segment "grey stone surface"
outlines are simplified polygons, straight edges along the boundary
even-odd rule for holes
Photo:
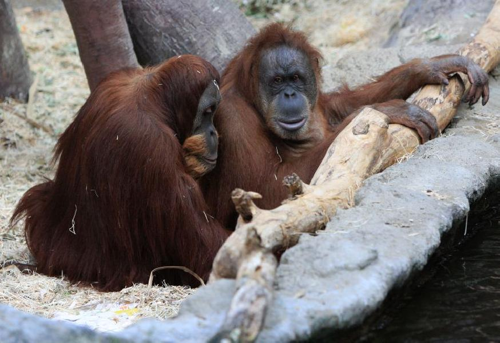
[[[491,101],[486,107],[476,106],[472,108],[462,105],[456,120],[443,136],[420,147],[410,159],[368,179],[355,197],[356,207],[338,212],[326,229],[315,236],[305,235],[301,237],[299,244],[285,252],[277,272],[275,298],[266,318],[264,329],[258,339],[262,342],[283,342],[305,339],[324,331],[349,328],[359,324],[379,308],[389,292],[403,285],[423,268],[434,251],[442,244],[443,234],[468,214],[471,203],[481,197],[487,188],[499,183],[500,175],[500,83],[491,78]],[[202,288],[183,303],[177,318],[165,321],[144,320],[118,333],[104,335],[65,323],[56,323],[0,306],[0,342],[43,341],[44,337],[52,342],[67,341],[87,341],[184,342],[206,341],[216,333],[223,320],[234,290],[234,280],[222,280]],[[354,84],[367,75],[379,74],[398,64],[400,59],[413,54],[407,48],[376,53],[381,58],[372,63],[371,54],[357,54],[346,58],[335,72],[353,75]],[[431,56],[455,50],[455,46],[421,49],[414,56]],[[325,74],[325,81],[334,76],[333,72]],[[335,80],[324,83],[331,87],[335,86]]]
[[[409,61],[415,58],[428,58],[445,54],[455,53],[463,45],[439,46],[431,46],[423,45],[421,46],[414,46],[387,48],[372,49],[367,51],[362,51],[347,54],[340,58],[335,65],[326,65],[322,69],[325,90],[332,90],[337,89],[344,84],[352,88],[368,83],[373,81],[375,77],[380,76],[391,69]]]
[[[66,322],[50,320],[28,314],[0,304],[0,342],[5,343],[13,342],[42,343],[65,343],[70,342],[74,343],[107,342],[116,342],[116,339],[106,334],[97,333],[88,328],[74,325]],[[129,340],[123,340],[125,343]]]
[[[419,44],[447,45],[467,42],[473,35],[477,33],[490,11],[495,0],[410,0],[408,5],[402,14],[399,21],[399,25],[394,28],[390,37],[385,45],[386,47],[393,46],[403,46]]]

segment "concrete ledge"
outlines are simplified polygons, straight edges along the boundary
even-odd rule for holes
[[[6,343],[15,342],[57,343],[78,342],[76,343],[98,342],[114,342],[117,340],[105,334],[98,333],[88,328],[74,325],[70,323],[46,319],[22,312],[5,305],[0,305],[0,342]]]

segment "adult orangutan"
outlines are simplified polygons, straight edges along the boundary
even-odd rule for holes
[[[256,202],[259,207],[267,209],[277,207],[286,196],[286,190],[282,185],[283,177],[296,172],[305,183],[310,181],[328,148],[337,135],[363,107],[369,105],[388,115],[392,123],[398,123],[417,130],[423,143],[439,134],[435,118],[428,112],[404,101],[413,93],[426,84],[448,84],[448,74],[460,71],[467,74],[473,86],[465,98],[473,105],[483,95],[483,106],[488,100],[488,79],[486,73],[468,58],[456,55],[448,55],[427,59],[416,59],[392,70],[378,78],[375,82],[351,90],[346,87],[336,92],[326,93],[321,92],[320,53],[310,45],[303,33],[293,31],[281,24],[271,24],[250,40],[246,47],[232,60],[223,74],[221,90],[223,99],[214,122],[221,135],[218,163],[214,171],[202,179],[201,185],[212,214],[227,228],[234,228],[237,216],[230,198],[232,190],[239,188],[260,193],[264,198]]]
[[[152,269],[166,265],[187,267],[204,278],[208,277],[215,254],[227,236],[226,231],[206,214],[207,206],[195,179],[214,168],[217,157],[218,136],[213,124],[213,115],[220,101],[219,75],[212,65],[199,57],[185,55],[175,57],[160,65],[152,68],[123,70],[110,75],[94,90],[71,124],[59,139],[55,151],[55,157],[59,162],[55,178],[31,188],[22,198],[13,215],[13,222],[25,217],[25,229],[28,246],[36,261],[37,271],[50,276],[64,275],[72,282],[83,282],[105,291],[114,291],[138,282],[147,282]],[[155,274],[155,281],[173,284],[197,285],[198,281],[188,274],[177,270],[169,269]]]

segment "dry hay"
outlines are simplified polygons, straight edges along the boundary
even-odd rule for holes
[[[16,203],[27,189],[42,181],[53,176],[52,151],[59,134],[63,132],[87,97],[89,92],[75,41],[67,15],[63,10],[43,11],[26,8],[15,12],[23,43],[27,51],[31,69],[36,75],[37,80],[34,101],[29,112],[28,105],[8,100],[0,105],[0,261],[13,260],[28,262],[29,258],[22,230],[22,223],[10,229],[8,222]],[[113,293],[102,293],[89,288],[74,286],[60,278],[52,278],[39,275],[24,275],[14,268],[10,267],[0,272],[0,302],[22,310],[49,318],[58,318],[87,324],[95,328],[106,331],[116,330],[145,317],[167,318],[175,315],[182,300],[195,291],[188,288],[167,286],[148,289],[146,285],[138,285]],[[398,16],[404,0],[391,0],[382,4],[378,1],[322,1],[297,1],[283,5],[266,19],[249,18],[258,26],[273,21],[284,21],[295,20],[295,26],[311,34],[312,42],[320,47],[329,64],[335,60],[335,48],[341,45],[356,48],[365,48],[376,45],[371,40],[369,30],[382,22],[386,25],[386,16],[391,15],[393,20]],[[53,135],[35,127],[18,116],[25,116],[27,111],[31,120],[51,128]],[[390,6],[395,6],[382,17],[376,17]],[[386,37],[388,31],[380,30],[382,37]],[[348,18],[339,22],[340,17]]]
[[[117,331],[140,319],[155,317],[161,319],[168,318],[176,315],[180,304],[187,296],[193,293],[193,289],[178,286],[152,287],[142,284],[135,285],[117,292],[99,292],[91,288],[72,285],[60,278],[22,274],[16,267],[10,267],[0,272],[0,303],[4,303],[27,312],[34,313],[49,318],[72,321],[79,324],[83,324],[102,331]]]

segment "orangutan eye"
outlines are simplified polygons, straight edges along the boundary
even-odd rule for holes
[[[296,74],[294,74],[292,78],[293,81],[295,82],[299,80],[299,76]]]
[[[283,80],[281,77],[278,76],[274,78],[274,82],[277,84],[281,84]]]
[[[216,105],[215,104],[205,109],[204,113],[207,114],[213,114],[213,111],[214,113],[216,109]]]

